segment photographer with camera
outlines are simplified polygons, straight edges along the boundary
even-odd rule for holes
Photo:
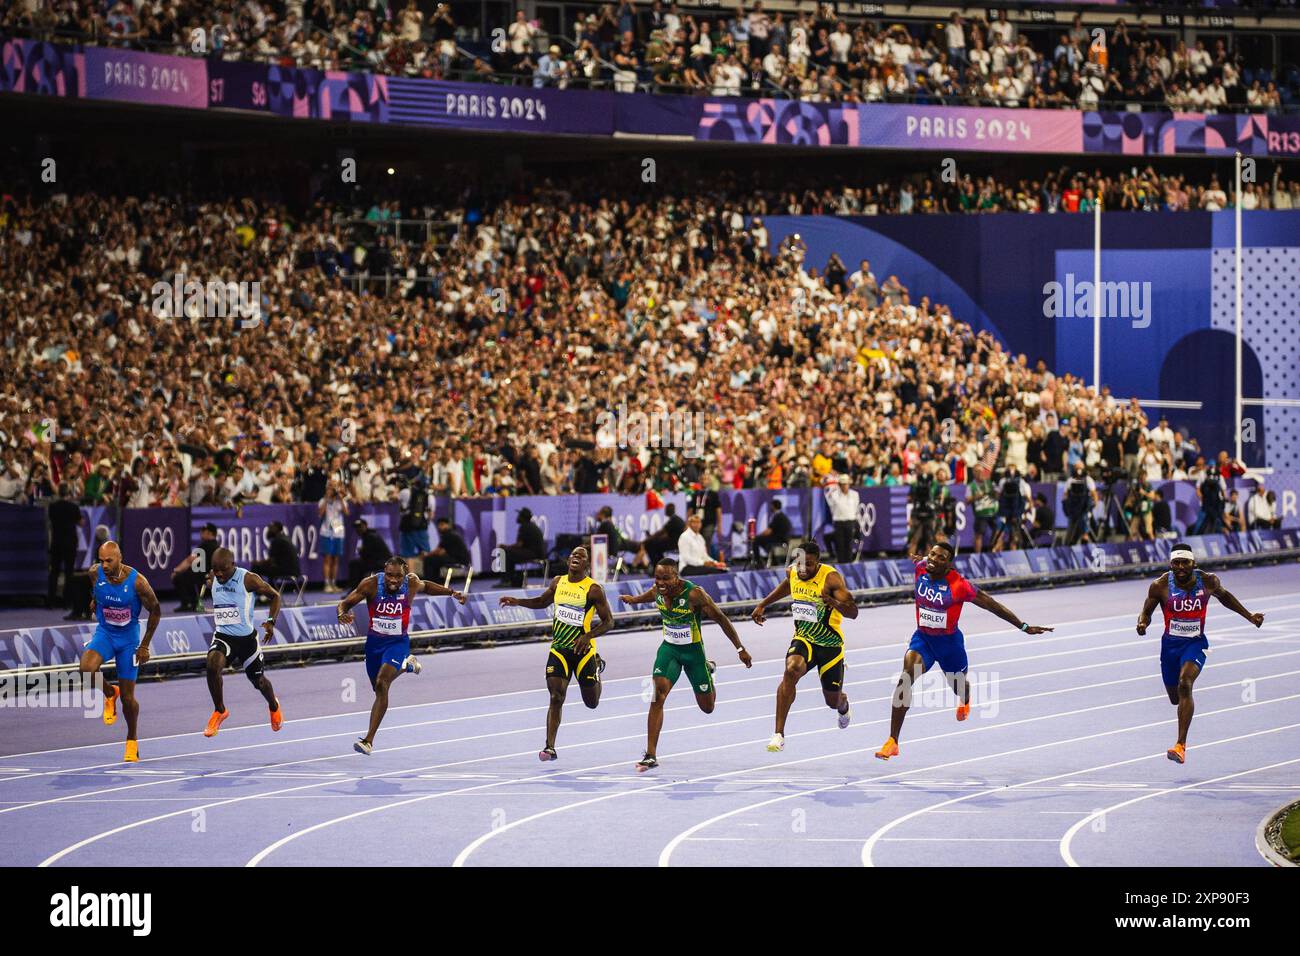
[[[430,542],[428,530],[428,507],[429,503],[428,482],[424,474],[416,470],[414,477],[400,472],[395,478],[399,488],[398,501],[400,512],[400,538],[399,547],[401,556],[407,558],[419,557],[430,550]]]
[[[1003,477],[998,487],[998,529],[992,551],[1001,551],[1004,546],[1010,550],[1015,550],[1022,546],[1024,533],[1024,523],[1026,515],[1032,506],[1032,496],[1030,486],[1019,474],[1014,464],[1008,464]]]
[[[1099,500],[1095,482],[1086,472],[1085,466],[1081,463],[1077,463],[1066,486],[1063,503],[1063,509],[1069,521],[1065,545],[1070,546],[1080,543],[1091,543],[1088,520],[1090,513]]]
[[[1201,514],[1192,532],[1199,535],[1218,533],[1224,530],[1225,502],[1227,498],[1226,484],[1219,470],[1210,470],[1201,480],[1195,488],[1201,507]]]
[[[933,463],[927,462],[921,465],[915,481],[909,491],[909,505],[910,503],[908,550],[908,554],[925,554],[936,539],[939,497],[943,490],[937,484],[933,475]]]
[[[1150,540],[1154,539],[1153,514],[1153,506],[1158,497],[1147,483],[1146,477],[1140,473],[1131,480],[1124,504],[1125,515],[1129,522],[1129,540],[1145,539]]]

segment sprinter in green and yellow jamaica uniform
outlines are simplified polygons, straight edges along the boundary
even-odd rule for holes
[[[574,677],[578,678],[584,705],[593,709],[597,707],[601,693],[600,673],[605,665],[597,652],[596,639],[613,625],[613,618],[603,588],[589,576],[589,557],[586,548],[578,547],[570,555],[567,574],[554,578],[545,592],[537,598],[501,597],[500,605],[539,609],[554,604],[553,636],[547,659],[546,682],[550,696],[545,747],[539,753],[539,760],[556,760],[555,741],[570,680]]]
[[[775,733],[766,747],[770,751],[783,751],[785,722],[796,695],[796,685],[810,666],[817,666],[826,704],[839,713],[838,724],[842,730],[850,723],[849,699],[842,689],[845,671],[843,618],[856,619],[859,611],[840,573],[830,565],[820,563],[820,548],[811,538],[794,551],[795,560],[783,581],[753,609],[752,618],[759,625],[764,624],[766,607],[790,597],[795,634],[787,651],[785,671],[777,692]]]
[[[656,656],[653,673],[654,694],[648,715],[648,744],[643,758],[635,765],[639,773],[657,767],[656,748],[662,726],[664,701],[684,669],[691,683],[698,706],[706,714],[713,712],[716,701],[716,691],[712,676],[713,664],[705,655],[701,625],[703,615],[717,622],[737,650],[740,661],[748,668],[752,666],[752,659],[741,643],[734,626],[702,588],[680,577],[676,560],[663,559],[655,567],[655,584],[643,594],[621,596],[622,603],[633,606],[654,601],[661,616],[664,639]]]

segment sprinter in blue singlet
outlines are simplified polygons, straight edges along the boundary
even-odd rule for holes
[[[410,572],[406,560],[395,556],[387,561],[382,572],[367,577],[339,603],[337,610],[339,623],[349,625],[356,620],[351,608],[363,602],[367,604],[368,620],[365,649],[367,673],[375,693],[367,735],[357,740],[352,747],[359,753],[369,756],[373,751],[374,738],[387,710],[391,683],[403,672],[420,673],[421,665],[410,651],[409,626],[413,600],[418,595],[450,596],[463,605],[466,600],[465,594],[421,578]]]
[[[267,701],[272,731],[278,731],[282,727],[283,713],[269,680],[265,675],[262,649],[253,622],[253,613],[257,595],[270,598],[269,616],[263,623],[266,643],[271,642],[281,602],[281,594],[256,574],[235,565],[233,553],[227,548],[218,548],[213,554],[210,584],[213,604],[214,632],[207,659],[207,683],[215,707],[204,732],[205,737],[214,737],[230,714],[224,705],[222,672],[227,664],[243,668],[248,679]]]
[[[1194,711],[1193,686],[1205,664],[1208,640],[1205,634],[1205,623],[1210,596],[1217,597],[1220,603],[1241,616],[1258,628],[1265,621],[1262,613],[1251,613],[1221,583],[1217,575],[1197,569],[1193,552],[1188,544],[1177,543],[1170,552],[1170,572],[1163,574],[1152,583],[1137,622],[1137,633],[1144,636],[1156,606],[1161,607],[1165,622],[1161,643],[1160,663],[1163,681],[1171,704],[1178,708],[1178,741],[1166,751],[1168,759],[1181,764],[1185,762],[1187,736]]]
[[[151,641],[161,617],[161,607],[147,579],[133,568],[123,564],[121,550],[115,542],[107,541],[99,549],[99,562],[89,570],[94,583],[92,603],[98,624],[80,659],[79,670],[82,674],[97,674],[105,661],[111,658],[115,661],[117,680],[113,683],[105,683],[103,723],[111,726],[117,718],[117,703],[120,697],[128,728],[124,759],[127,763],[139,761],[137,736],[139,705],[135,697],[135,687],[139,666],[149,661]],[[144,637],[140,637],[139,618],[142,607],[149,613]]]

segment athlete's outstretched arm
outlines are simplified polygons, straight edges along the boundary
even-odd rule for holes
[[[355,620],[351,608],[376,596],[376,584],[375,577],[371,576],[362,580],[358,586],[341,601],[337,607],[339,623],[350,624]]]
[[[1204,577],[1207,589],[1214,596],[1226,607],[1235,612],[1252,623],[1257,628],[1261,627],[1264,620],[1264,614],[1260,612],[1252,613],[1247,610],[1236,597],[1224,588],[1218,576],[1213,574],[1206,574]]]
[[[826,602],[845,617],[855,619],[858,615],[858,608],[852,595],[839,572],[833,572],[827,576],[822,597]]]
[[[137,663],[142,665],[147,662],[150,656],[150,645],[161,618],[161,606],[148,580],[141,574],[137,574],[135,589],[143,607],[148,613],[148,618],[145,633],[136,652]]]
[[[632,595],[623,594],[620,598],[621,603],[631,605],[636,605],[653,602],[657,596],[657,589],[652,585],[648,590],[640,594]]]
[[[1052,631],[1053,627],[1027,625],[1016,615],[986,592],[979,589],[972,600],[976,605],[992,613],[1007,622],[1029,634],[1039,634]]]
[[[450,596],[463,605],[466,601],[466,595],[461,592],[432,581],[420,579],[417,575],[413,574],[409,576],[414,579],[412,586],[416,593],[437,596]]]
[[[1162,604],[1165,597],[1165,590],[1166,584],[1163,576],[1150,584],[1147,596],[1137,622],[1137,634],[1145,635],[1155,609]]]
[[[258,575],[250,571],[245,574],[245,586],[247,590],[259,595],[268,597],[271,603],[267,620],[263,624],[265,631],[265,640],[269,642],[273,636],[275,623],[281,608],[281,593]]]
[[[547,589],[537,598],[519,598],[507,595],[500,598],[499,602],[500,606],[517,606],[534,609],[544,608],[553,602],[557,588],[559,576],[555,576],[551,581]]]
[[[706,616],[718,624],[738,652],[739,658],[747,668],[752,666],[752,658],[741,642],[739,635],[730,619],[719,609],[710,595],[701,588],[697,587],[692,590],[688,599],[690,607],[694,610]]]
[[[765,620],[765,608],[789,596],[790,592],[790,585],[788,576],[783,578],[773,591],[756,605],[751,614],[752,620],[761,626]]]

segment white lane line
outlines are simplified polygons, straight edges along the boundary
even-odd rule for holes
[[[417,796],[393,803],[360,811],[318,823],[301,831],[286,836],[261,850],[247,862],[246,866],[253,867],[258,865],[268,857],[289,843],[307,834],[377,812],[393,809],[433,799],[438,799],[445,794],[430,794]],[[504,831],[550,814],[611,798],[625,795],[629,792],[643,792],[647,790],[656,790],[677,785],[675,782],[608,795],[574,803],[569,803],[564,807],[531,816],[505,825],[482,836],[465,848],[452,864],[461,867],[470,854],[488,839]],[[677,755],[684,756],[695,754],[714,752],[740,746],[752,746],[761,743],[761,739],[703,748]],[[755,767],[726,773],[712,775],[681,782],[687,784],[732,776],[738,774],[763,771],[771,768]],[[576,772],[580,773],[620,766],[626,766],[625,761],[585,768]],[[786,762],[780,766],[804,763],[829,757],[838,756],[843,754],[834,754]],[[1059,689],[1030,696],[1042,696],[1066,693],[1078,689],[1086,689],[1082,687]],[[788,735],[787,739],[821,733],[838,728],[824,728],[820,730]],[[1012,724],[999,724],[981,728],[972,728],[969,732],[996,727],[1010,726]],[[1065,715],[1051,715],[1030,719],[1025,722],[1031,722]],[[1086,708],[1078,712],[1083,712],[1121,705],[1115,704],[1099,708]],[[1139,701],[1146,701],[1163,699],[1159,697],[1139,698]],[[483,785],[486,788],[501,786],[502,782]],[[543,776],[523,779],[517,782],[530,782]],[[865,752],[860,749],[844,753],[855,754]],[[1226,686],[1239,686],[1236,681]],[[1087,689],[1093,689],[1094,685],[1087,685]],[[452,794],[465,791],[451,791]]]
[[[1053,775],[1002,787],[989,789],[955,798],[901,816],[878,828],[864,844],[861,854],[863,866],[872,866],[872,852],[875,845],[886,833],[900,825],[935,809],[971,799],[1062,779],[1087,773],[1129,765],[1158,757],[1165,758],[1165,752],[1156,753]],[[1300,722],[1288,725],[1198,744],[1197,749],[1228,743],[1300,727]],[[1300,697],[1300,695],[1291,695],[1269,701],[1246,704],[1207,713],[1205,716],[1253,707],[1259,704],[1284,702]],[[1145,726],[1155,726],[1168,724],[1168,719]],[[1105,732],[1094,736],[1106,736]],[[1122,731],[1106,732],[1117,733]]]
[[[850,786],[868,784],[954,766],[960,766],[1060,745],[1093,739],[1119,733],[1165,725],[1169,720],[1163,720],[1106,731],[1060,741],[1054,741],[987,755],[965,758],[937,765],[885,775],[861,778]],[[805,798],[838,787],[831,785],[752,804],[717,815],[694,825],[676,836],[665,846],[659,857],[659,866],[668,866],[672,853],[682,840],[715,823],[761,807],[788,800]],[[967,733],[976,733],[984,730],[1018,726],[1056,717],[1075,716],[1082,713],[1101,711],[1124,705],[1168,699],[1157,696],[1080,709],[1067,712],[982,727],[971,728]],[[1204,712],[1202,716],[1229,712],[1248,707],[1300,698],[1300,694],[1287,697],[1226,708],[1216,711]],[[943,738],[952,734],[941,734],[925,738],[914,738],[913,743]],[[934,809],[969,798],[958,798],[935,805]],[[848,754],[869,753],[870,748],[844,752]],[[1219,688],[1239,686],[1236,682],[1215,686]],[[808,760],[822,759],[826,757],[815,757]]]
[[[1080,830],[1097,818],[1136,804],[1148,800],[1171,794],[1197,789],[1208,784],[1218,783],[1261,772],[1300,763],[1300,757],[1217,777],[1208,780],[1195,782],[1150,793],[1097,810],[1085,816],[1068,829],[1058,842],[1060,855],[1066,864],[1071,867],[1081,866],[1071,852],[1071,843]],[[1300,725],[1293,723],[1292,728]]]
[[[298,738],[285,738],[224,748],[217,748],[144,758],[143,763],[191,757],[209,758],[214,755],[346,737],[351,739],[353,731]],[[985,662],[980,669],[986,671],[991,667],[1005,664],[1015,664],[1058,657],[1077,657],[1082,654],[1149,644],[1151,637],[1103,645],[1090,645],[1083,648],[1075,647],[1065,651],[1042,654],[1025,655]],[[436,719],[386,727],[386,732],[461,721],[469,719],[482,720],[518,713],[536,713],[542,708],[536,706],[509,711]],[[30,773],[25,776],[0,777],[0,781],[21,780],[44,776],[58,776],[118,766],[120,761],[86,766]],[[531,733],[536,729],[530,726],[515,730],[445,739],[429,743],[460,743],[495,736],[507,736],[517,733]],[[640,712],[633,711],[626,713],[574,722],[565,726],[575,726],[643,716]],[[1060,640],[1075,640],[1080,636],[1108,633],[1112,631],[1094,631],[1031,642],[1035,646]],[[845,688],[884,681],[893,682],[897,676],[891,673],[882,677],[845,683]],[[894,658],[852,663],[855,668],[894,664]],[[739,703],[768,698],[770,693],[729,699],[729,703]],[[756,680],[772,680],[773,674],[727,682],[728,687]],[[1142,659],[1131,658],[1117,661],[1105,661],[1087,666],[1102,667]],[[668,707],[667,711],[695,710],[693,702]],[[1007,644],[988,647],[984,651],[1009,647],[1025,647],[1024,640]],[[1253,625],[1244,624],[1222,629],[1220,634],[1249,629]],[[602,702],[640,698],[642,693],[608,698],[603,698]],[[1074,672],[1080,668],[1067,668],[1056,672],[1040,672],[1039,676]],[[1296,623],[1295,618],[1276,622],[1272,626]],[[1259,643],[1253,639],[1234,643]],[[1281,641],[1284,637],[1273,637],[1268,640]],[[574,701],[569,707],[578,708],[578,702]],[[1300,607],[1297,603],[1286,607]]]
[[[356,759],[352,753],[345,752],[320,757],[304,758],[253,768],[238,768],[211,774],[199,774],[162,781],[87,791],[0,808],[0,814],[139,788],[155,786],[160,783],[189,781],[213,777],[226,777],[243,773],[258,773],[287,767],[338,759]],[[348,779],[352,780],[402,775],[421,770],[458,766],[492,760],[532,756],[536,751],[531,751],[471,758],[411,769],[405,769]],[[1007,679],[1006,683],[1116,664],[1146,661],[1147,657],[1142,657],[1029,674]],[[762,719],[767,715],[753,715],[724,721],[711,721],[679,728],[668,728],[663,733],[681,733],[745,723],[757,719]],[[391,752],[435,746],[445,743],[512,735],[522,731],[508,731],[484,734],[469,738],[456,738],[451,741],[436,741],[404,745],[388,748],[385,752]],[[640,739],[640,733],[572,744],[569,749]],[[1290,651],[1225,662],[1220,666],[1231,666],[1291,655],[1300,651]],[[1144,674],[1139,676],[1085,685],[1075,689],[1092,689],[1148,679]],[[588,723],[596,723],[637,714],[630,714],[575,722],[572,726]],[[1022,700],[1059,693],[1059,688],[1043,693],[1023,696],[1012,700]],[[823,710],[819,704],[808,707],[793,709],[794,714]],[[891,695],[860,701],[866,703],[889,700]],[[1270,643],[1275,638],[1259,638],[1255,643]],[[681,709],[694,710],[694,704],[683,704]],[[599,767],[616,766],[621,764],[612,764]],[[912,716],[919,717],[921,712]]]
[[[622,795],[608,795],[570,804],[564,808],[548,810],[510,822],[482,835],[462,850],[452,865],[461,867],[472,853],[489,840],[518,827],[566,809],[573,809]],[[968,728],[964,733],[978,733],[984,731],[1009,727],[1084,713],[1107,710],[1112,708],[1129,704],[1164,699],[1160,697],[1145,697],[1132,700],[1084,708],[1074,711],[1042,715],[1038,717]],[[844,756],[870,752],[870,748],[860,748],[852,750],[783,762],[781,767]],[[702,781],[725,778],[760,770],[765,768],[748,768],[694,778],[684,783],[698,783]],[[747,809],[778,801],[764,801],[751,807],[728,812],[689,829],[685,834],[689,835],[703,828],[713,821],[733,816]],[[780,799],[791,799],[845,786],[839,783],[800,792]],[[906,776],[920,771],[905,771],[900,773],[874,778],[866,778],[866,780],[889,779],[893,777]],[[660,865],[667,865],[665,861],[670,854],[675,841],[667,846],[660,857]],[[935,767],[921,768],[927,770],[933,770],[942,767],[959,765],[975,761],[971,760],[961,760]],[[678,785],[675,781],[647,788],[646,791],[667,789]],[[951,736],[953,732],[935,735],[930,738],[917,738],[914,742]],[[1240,682],[1232,682],[1223,686],[1238,687]],[[935,710],[927,713],[940,713]],[[874,721],[872,723],[880,723],[884,721]]]
[[[281,794],[310,789],[337,782],[355,782],[359,780],[414,773],[424,770],[433,770],[496,759],[505,759],[532,755],[532,750],[519,753],[467,759],[415,768],[408,768],[355,778],[349,778],[344,781],[327,781],[323,784],[319,783],[308,784],[298,787],[264,793],[251,794],[192,809],[204,809],[263,796],[277,796]],[[95,841],[135,827],[147,825],[189,811],[177,811],[177,812],[134,822],[91,837],[63,850],[46,862],[52,862]],[[500,781],[479,786],[448,791],[438,794],[423,796],[416,800],[427,799],[432,797],[447,796],[510,784],[516,782],[529,782],[546,778],[551,774],[542,774],[523,778],[516,780]],[[265,849],[256,857],[249,861],[247,865],[254,866],[271,853],[291,840],[308,832],[342,821],[343,817],[320,824],[285,838],[274,845]],[[700,729],[714,728],[728,724],[742,723],[758,718],[748,717],[741,719],[708,723],[682,728],[670,728],[664,733],[683,732]],[[277,766],[287,766],[335,759],[352,758],[352,754],[340,754],[317,758],[286,762],[282,764],[260,769],[265,770],[273,769]],[[40,805],[59,802],[84,796],[96,796],[100,793],[76,794],[50,800],[43,801],[39,804],[28,804],[23,806]],[[640,734],[580,744],[574,746],[590,746],[622,740],[639,739]],[[762,741],[749,741],[712,748],[703,748],[698,751],[689,751],[686,753],[705,752],[720,749],[729,749],[730,747],[750,745]],[[582,772],[605,769],[625,765],[624,760],[582,769],[576,772]],[[134,789],[138,787],[155,786],[163,780],[148,784],[138,784],[131,787],[114,788],[113,792],[119,790]],[[1073,689],[1065,688],[1028,696],[1030,697],[1067,692]],[[824,732],[830,728],[789,735],[791,737],[797,737]],[[1249,663],[1252,659],[1247,658],[1240,661],[1229,661],[1220,666]],[[428,745],[414,744],[392,749],[399,750]],[[243,771],[228,771],[217,774],[200,776],[222,776]],[[1121,683],[1143,679],[1141,676],[1111,683]],[[821,710],[819,704],[802,710],[807,711]],[[386,809],[390,806],[402,805],[410,801],[404,801],[376,809]],[[1288,656],[1290,652],[1277,655],[1264,655],[1267,657]],[[10,807],[2,809],[0,813],[7,812],[12,809],[22,809]],[[1092,689],[1099,685],[1087,685],[1087,689]],[[1260,643],[1267,643],[1269,639],[1260,639]],[[795,761],[792,763],[800,763],[805,761]],[[924,715],[918,713],[917,717]]]
[[[279,737],[263,742],[232,747],[219,747],[143,758],[145,763],[196,756],[207,757],[212,755],[255,749],[294,745],[300,743],[342,737],[353,737],[352,731],[306,737]],[[534,705],[523,708],[432,719],[387,727],[385,731],[397,730],[474,720],[478,721],[525,713],[534,714],[544,710],[545,705]],[[1116,644],[1091,645],[1084,649],[1076,648],[1054,654],[1032,655],[990,662],[984,666],[1049,658],[1055,656],[1068,656],[1148,643],[1150,637]],[[727,681],[725,686],[730,687],[757,681],[768,681],[780,676],[785,657],[755,662],[756,667],[774,664],[781,665],[774,674],[768,673]],[[117,766],[120,761],[33,773],[26,777],[0,778],[0,780],[18,780],[41,776],[52,776]],[[1076,641],[1082,637],[1113,633],[1130,629],[1126,627],[1084,632],[1045,639],[1039,638],[1033,641],[1034,646],[1063,641]],[[868,661],[851,660],[855,669],[876,666],[895,666],[900,662],[895,654],[887,658]],[[1011,648],[1023,648],[1027,642],[1022,639],[1008,643],[991,645],[983,648],[983,652]],[[369,715],[370,710],[342,715],[330,715],[300,719],[288,722],[294,724],[341,716]],[[644,691],[633,694],[602,697],[602,703],[643,698]],[[149,742],[200,735],[196,732],[145,739]],[[438,702],[390,707],[390,711],[427,707]],[[734,699],[735,702],[763,699],[769,694]],[[571,698],[566,707],[582,710],[580,702]],[[264,723],[231,728],[239,730],[266,727]],[[694,703],[667,708],[671,710],[694,709]],[[876,679],[893,682],[896,675],[890,674]],[[586,723],[629,716],[625,715],[579,722]],[[718,670],[738,668],[744,665],[722,665]],[[450,738],[450,741],[479,739],[478,737]],[[873,681],[855,681],[851,686],[859,686]],[[618,679],[624,681],[636,679],[644,682],[644,677]],[[1282,608],[1300,607],[1298,603],[1282,606]],[[538,688],[526,693],[541,693]],[[109,744],[95,744],[88,747],[106,746]],[[43,753],[56,753],[61,751],[51,750]],[[221,733],[228,733],[227,728],[223,727]],[[606,686],[616,682],[611,680]]]
[[[390,706],[389,712],[401,710],[493,700],[537,693],[535,687],[524,690],[437,701]],[[98,748],[120,746],[119,740],[106,742],[0,755],[0,760],[4,760]],[[1077,639],[1081,637],[1127,630],[1127,626],[1035,639],[1038,644]],[[295,718],[288,723],[297,724],[348,717],[368,716],[371,710],[367,709],[357,711]],[[1110,615],[1075,619],[1058,623],[1058,628],[1135,617],[1131,614]],[[966,633],[967,644],[974,639],[1021,633],[1013,628],[997,628],[992,630]],[[1255,604],[1270,612],[1300,607],[1300,603],[1287,603],[1269,607],[1262,606],[1268,601],[1286,599],[1281,595],[1272,595],[1254,600]],[[149,742],[201,736],[203,732],[195,731],[146,738]],[[223,727],[221,732],[227,734],[231,732],[265,728],[265,721],[252,724]],[[501,714],[489,712],[444,719],[448,721],[472,719],[484,719]],[[606,686],[633,681],[644,681],[644,675],[606,680]],[[1014,646],[1023,646],[1023,640],[1011,643],[974,649],[982,652]],[[754,662],[756,667],[774,663],[783,665],[783,656]],[[891,658],[878,661],[863,662],[853,661],[854,666],[870,666],[876,664],[893,662]],[[742,668],[740,663],[719,665],[718,672]],[[648,635],[654,633],[655,628],[637,632],[630,632],[626,636]],[[875,649],[876,644],[857,649],[861,652]],[[1212,637],[1215,632],[1224,633],[1229,629],[1218,628],[1211,631]],[[612,699],[628,699],[641,695],[632,694]],[[525,712],[536,708],[524,708],[511,713]],[[885,605],[902,609],[906,605]],[[742,681],[728,681],[729,686]],[[1270,626],[1278,622],[1269,621]]]

